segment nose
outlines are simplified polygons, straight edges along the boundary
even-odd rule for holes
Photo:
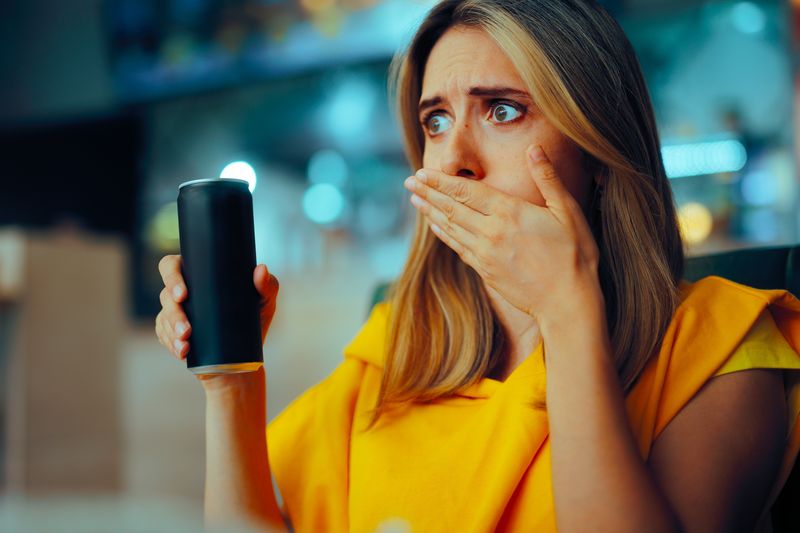
[[[483,179],[485,174],[481,166],[474,134],[468,123],[456,124],[450,131],[442,153],[441,170],[447,174],[476,179]]]

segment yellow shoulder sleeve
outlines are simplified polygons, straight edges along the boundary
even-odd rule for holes
[[[776,325],[769,309],[764,309],[748,333],[731,356],[715,374],[717,376],[742,370],[758,368],[791,369],[800,369],[800,358],[786,340]]]

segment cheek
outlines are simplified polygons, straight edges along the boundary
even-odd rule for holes
[[[424,148],[423,151],[421,168],[433,168],[438,169],[439,165],[435,164],[436,157],[434,153],[435,149]]]
[[[429,158],[427,155],[427,151],[423,154],[421,168],[435,168],[435,167],[431,165]],[[416,169],[412,169],[412,173],[414,170],[418,170]]]
[[[544,207],[546,202],[531,172],[525,152],[527,147],[530,143],[540,144],[544,150],[565,187],[576,197],[580,197],[582,192],[581,185],[583,180],[580,153],[576,145],[547,123],[537,122],[534,127],[514,143],[516,147],[516,154],[512,157],[500,157],[499,161],[505,160],[502,165],[502,171],[497,180],[497,186],[506,192],[535,205]],[[504,179],[505,175],[512,179]]]
[[[580,151],[570,143],[561,142],[548,145],[543,143],[544,148],[550,159],[557,174],[564,186],[582,206],[587,194],[587,185],[589,181],[583,170]],[[523,147],[523,155],[508,162],[508,166],[504,165],[506,172],[500,172],[495,179],[489,179],[491,185],[503,191],[540,207],[545,207],[545,199],[530,172]]]
[[[442,155],[441,145],[434,141],[432,141],[422,132],[423,141],[422,152],[422,163],[421,167],[435,168],[439,168]]]
[[[523,149],[523,156],[509,160],[510,165],[507,167],[505,172],[501,172],[494,181],[490,185],[506,193],[538,206],[545,206],[545,201],[528,168]]]
[[[591,177],[587,176],[583,166],[582,155],[579,149],[575,145],[571,144],[563,147],[552,159],[554,167],[564,186],[572,195],[577,200],[580,205],[584,205],[586,201],[591,181]]]

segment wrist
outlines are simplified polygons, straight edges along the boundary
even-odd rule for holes
[[[256,371],[227,374],[209,374],[196,376],[201,383],[207,396],[224,396],[233,393],[238,394],[254,394],[263,393],[265,389],[265,372],[262,364]]]
[[[583,276],[574,278],[567,283],[563,290],[554,290],[549,298],[550,304],[546,310],[536,317],[542,334],[546,337],[548,333],[557,336],[566,334],[578,327],[584,327],[595,328],[600,325],[604,330],[607,326],[605,306],[605,298],[599,283],[599,279],[595,276]]]
[[[613,367],[613,356],[603,298],[595,296],[584,300],[573,300],[574,305],[571,311],[561,315],[552,314],[540,323],[540,330],[545,342],[545,364],[549,370],[555,370],[554,361],[557,367],[569,369],[569,373],[579,371],[583,372],[593,368],[604,372]],[[593,367],[597,363],[600,367]]]

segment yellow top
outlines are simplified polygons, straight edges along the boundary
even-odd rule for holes
[[[383,418],[373,430],[363,432],[367,410],[374,406],[380,383],[388,304],[379,304],[344,352],[344,359],[331,375],[301,395],[270,423],[267,429],[269,461],[287,512],[296,531],[375,532],[387,526],[405,524],[412,531],[556,531],[551,486],[550,451],[546,410],[530,408],[531,402],[545,398],[545,379],[541,342],[504,382],[487,378],[447,399],[424,405],[417,405]],[[800,301],[786,291],[755,289],[713,276],[691,284],[681,283],[682,301],[667,330],[658,356],[652,359],[625,400],[629,419],[643,459],[648,457],[653,441],[680,409],[715,375],[756,367],[800,369]],[[795,423],[800,412],[800,383],[787,380],[791,424],[782,470],[773,490],[771,503],[784,483],[800,445],[800,428]]]
[[[772,316],[767,308],[759,316],[756,322],[732,355],[714,375],[717,376],[742,370],[758,368],[770,369],[800,369],[800,359],[778,329]]]

